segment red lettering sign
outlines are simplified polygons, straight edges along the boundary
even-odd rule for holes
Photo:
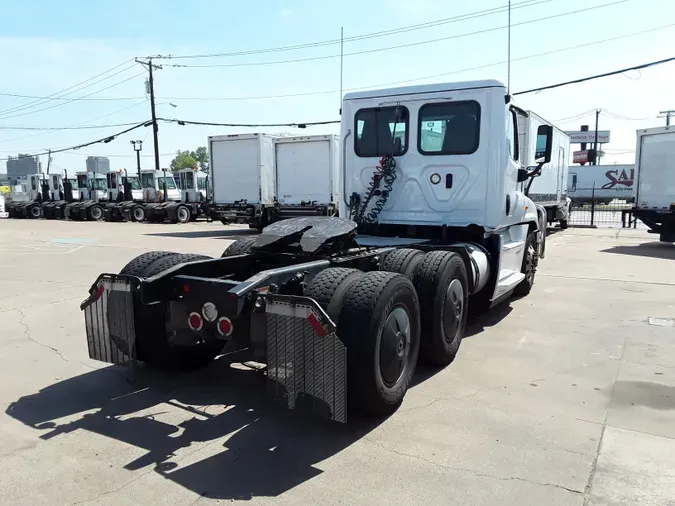
[[[628,187],[632,187],[634,180],[634,169],[630,169],[630,176],[627,175],[625,170],[622,170],[619,175],[618,170],[608,170],[605,175],[610,180],[601,187],[603,189],[610,189],[617,185],[622,185]]]

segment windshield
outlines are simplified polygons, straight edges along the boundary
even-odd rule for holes
[[[158,180],[159,185],[159,189],[163,189],[164,187],[165,182],[166,184],[166,188],[169,189],[176,189],[175,181],[174,181],[173,177],[167,177],[159,177]]]
[[[206,190],[207,188],[207,181],[206,177],[200,177],[202,178],[198,178],[198,189],[201,190]]]
[[[140,190],[141,188],[138,178],[139,177],[133,177],[129,176],[131,177],[127,177],[127,181],[130,185],[132,190]]]
[[[155,188],[155,184],[154,173],[141,173],[141,184],[142,188]]]
[[[387,155],[402,155],[407,151],[408,131],[408,109],[402,106],[389,107],[362,109],[357,112],[355,119],[356,123],[355,152],[359,157],[379,157]]]
[[[91,180],[89,181],[89,185],[90,189],[97,190],[101,190],[106,191],[107,187],[106,180],[97,178],[98,179]]]

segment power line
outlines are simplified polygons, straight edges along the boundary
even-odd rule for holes
[[[212,97],[180,97],[176,96],[156,97],[162,100],[216,100],[221,101],[263,100],[272,99],[302,97],[335,93],[340,90],[332,89],[334,90],[327,90],[276,95],[256,96]],[[600,40],[557,49],[516,58],[512,58],[512,62],[521,61],[539,57],[578,49],[627,38],[673,27],[675,23],[665,25],[645,30]],[[379,88],[385,86],[391,86],[415,82],[422,80],[438,78],[460,73],[488,68],[505,64],[506,60],[452,71],[433,75],[421,76],[409,79],[351,88],[347,88],[343,91],[357,91],[370,88]]]
[[[283,52],[334,45],[338,45],[342,42],[353,42],[403,33],[444,25],[506,12],[508,7],[501,6],[432,21],[386,30],[347,37],[343,39],[334,39],[293,45],[225,53],[218,53],[183,55],[160,55],[153,58],[162,59],[193,59],[223,57],[247,56],[261,54]],[[554,0],[527,0],[512,4],[511,10],[552,2]]]
[[[637,70],[659,65],[675,61],[675,57],[671,57],[669,58],[647,63],[632,67],[610,72],[564,82],[532,89],[515,93],[512,95],[520,95],[547,90],[588,81],[623,73],[632,70]]]
[[[59,97],[43,96],[25,95],[9,93],[0,93],[0,96],[3,96],[19,98],[46,99],[68,101],[114,101],[133,100],[137,100],[145,98],[143,97],[111,97],[89,98],[69,98]]]
[[[241,67],[264,66],[322,60],[340,58],[340,54],[328,55],[263,62],[212,64],[197,65],[187,64],[163,64],[167,67],[184,68],[205,68],[228,67]],[[413,47],[466,37],[481,34],[492,32],[508,28],[508,25],[501,26],[449,36],[393,46],[359,51],[348,53],[344,53],[343,57],[375,53]],[[511,27],[521,26],[547,20],[568,16],[599,9],[631,1],[629,0],[616,0],[609,3],[576,10],[517,23],[512,23]]]
[[[129,128],[111,135],[92,141],[73,146],[63,148],[53,149],[39,153],[25,154],[28,156],[41,156],[74,150],[100,143],[108,143],[112,141],[117,137],[132,131],[141,127],[148,126],[152,124],[151,120],[146,122],[137,124]],[[10,158],[1,158],[0,160],[7,160]]]
[[[226,123],[206,122],[183,120],[176,119],[156,118],[160,121],[171,123],[175,123],[182,126],[188,125],[209,126],[234,127],[251,128],[278,127],[283,127],[306,128],[312,126],[316,126],[334,124],[339,124],[341,120],[334,120],[313,122],[293,123],[280,123],[258,124]]]
[[[5,116],[0,119],[5,120],[17,117],[33,114],[65,105],[74,101],[74,99],[69,99],[68,101],[52,105],[44,108],[13,115]],[[115,83],[102,89],[92,92],[79,98],[85,98],[109,89],[129,81],[146,73],[145,72],[141,72],[121,81]]]
[[[126,126],[133,125],[137,124],[139,122],[130,122],[128,123],[124,123],[101,125],[73,126],[47,127],[11,126],[10,127],[0,126],[0,130],[28,130],[51,131],[72,130],[95,129]]]
[[[4,115],[15,112],[36,107],[81,90],[88,88],[122,73],[132,68],[135,65],[131,65],[121,70],[96,81],[88,84],[87,83],[124,65],[129,62],[124,62],[124,63],[95,76],[87,80],[81,82],[57,93],[25,104],[1,111],[0,110],[0,115]],[[54,95],[59,95],[59,97],[55,97]],[[85,84],[86,86],[81,86]]]

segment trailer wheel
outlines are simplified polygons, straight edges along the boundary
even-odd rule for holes
[[[153,262],[170,255],[175,255],[178,253],[163,251],[152,251],[141,254],[126,264],[120,272],[120,275],[133,275],[141,277],[144,277],[144,272]]]
[[[92,205],[88,210],[88,216],[89,220],[94,221],[100,221],[103,217],[103,209],[98,205]]]
[[[241,255],[245,254],[249,252],[253,244],[257,241],[258,237],[256,236],[249,236],[237,240],[228,246],[225,250],[221,256],[222,257]]]
[[[187,223],[191,221],[191,215],[190,211],[187,206],[181,205],[176,209],[176,218],[178,223]]]
[[[132,217],[133,221],[140,222],[144,221],[146,218],[146,212],[143,206],[138,205],[133,207],[132,212]]]
[[[525,245],[525,250],[523,256],[521,271],[525,275],[525,279],[518,284],[514,290],[514,294],[518,296],[525,296],[529,294],[534,283],[534,280],[538,263],[538,257],[536,245],[536,232],[533,231],[528,233]]]
[[[357,269],[345,268],[329,268],[322,271],[314,277],[305,290],[304,295],[312,298],[318,302],[326,311],[330,318],[337,323],[340,314],[344,297],[348,289],[364,275],[363,271]]]
[[[194,346],[172,346],[167,339],[164,322],[166,313],[166,304],[162,303],[149,306],[144,306],[135,319],[137,334],[136,348],[137,358],[152,367],[173,370],[180,369],[185,370],[203,367],[216,358],[224,346],[224,342],[214,339],[209,339]],[[151,252],[144,257],[142,261],[138,262],[135,270],[130,270],[125,273],[142,277],[151,277],[179,264],[192,261],[211,259],[205,255],[159,252]],[[142,260],[140,255],[136,260]]]
[[[29,208],[29,212],[28,214],[30,218],[35,219],[40,218],[42,214],[42,211],[40,206],[36,204],[37,205],[34,205]]]
[[[402,275],[390,272],[374,271],[363,274],[347,291],[343,299],[338,324],[338,335],[347,348],[348,382],[349,399],[354,407],[367,414],[385,416],[395,411],[400,405],[415,371],[420,342],[420,310],[419,303],[413,284]]]
[[[447,365],[453,361],[461,344],[466,324],[469,293],[467,271],[463,260],[457,253],[445,251],[433,251],[425,255],[414,282],[422,309],[421,320],[422,337],[420,355],[425,363],[437,365]]]
[[[424,257],[424,253],[419,250],[407,248],[401,248],[393,251],[385,255],[380,265],[380,270],[398,273],[412,280],[419,269]]]

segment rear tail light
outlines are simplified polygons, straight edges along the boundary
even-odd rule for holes
[[[200,331],[203,326],[203,322],[202,318],[200,314],[195,312],[191,312],[188,318],[188,325],[192,331]]]
[[[226,317],[221,317],[218,321],[217,328],[220,335],[227,337],[231,335],[233,330],[233,326],[231,320]]]

